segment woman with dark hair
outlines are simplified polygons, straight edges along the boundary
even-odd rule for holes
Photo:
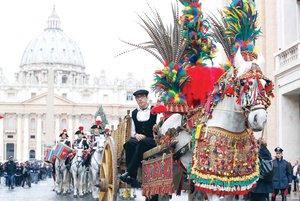
[[[273,175],[272,174],[260,179],[259,179],[255,188],[253,188],[249,194],[249,200],[252,201],[268,201],[269,199],[269,193],[272,193],[273,191],[272,179]],[[257,142],[257,143],[259,147],[259,159],[268,160],[272,160],[271,154],[269,150],[267,148],[267,144],[264,140],[260,138]]]

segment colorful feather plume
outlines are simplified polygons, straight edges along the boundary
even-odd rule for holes
[[[161,70],[157,70],[154,75],[154,82],[152,86],[153,91],[159,95],[160,97],[161,95],[161,101],[165,103],[169,102],[176,103],[184,103],[185,101],[185,96],[182,92],[182,89],[184,85],[187,81],[189,77],[187,75],[185,70],[183,66],[180,66],[180,65],[173,62],[170,63],[166,62],[164,68]]]
[[[206,60],[212,60],[215,56],[217,49],[214,40],[210,31],[210,24],[208,20],[204,15],[201,9],[201,4],[196,1],[189,1],[183,3],[185,7],[184,7],[182,16],[180,18],[180,23],[183,24],[183,37],[187,40],[187,44],[181,63],[188,62],[189,66],[201,65],[204,66]]]
[[[134,50],[141,49],[147,51],[155,57],[164,65],[166,61],[171,62],[178,63],[182,57],[186,45],[184,39],[183,41],[182,35],[183,25],[179,24],[179,13],[178,4],[172,5],[173,23],[170,25],[165,25],[161,17],[158,12],[149,5],[149,8],[151,12],[152,16],[150,16],[145,13],[144,16],[138,15],[142,22],[139,24],[149,36],[151,40],[137,44],[128,42],[122,40],[122,42],[135,47],[134,49],[125,52],[118,55],[120,55]]]
[[[213,36],[216,40],[218,42],[222,45],[224,51],[227,57],[227,59],[229,63],[232,62],[232,59],[234,55],[232,47],[234,46],[235,39],[227,37],[226,34],[226,24],[223,12],[220,10],[219,9],[219,13],[221,17],[217,17],[216,15],[212,14],[208,15],[208,18],[212,27],[212,34]]]
[[[257,18],[258,14],[255,8],[255,3],[251,0],[233,0],[229,7],[224,8],[224,20],[226,24],[226,28],[225,33],[226,38],[230,38],[235,40],[233,47],[233,52],[236,53],[240,47],[241,51],[245,51],[256,52],[254,44],[255,40],[259,37],[261,33],[261,29],[258,25]]]

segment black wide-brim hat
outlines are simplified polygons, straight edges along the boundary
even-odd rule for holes
[[[62,132],[59,136],[59,137],[63,137],[61,136],[64,134],[68,137],[69,137],[68,134],[63,132],[63,134]]]
[[[283,151],[283,149],[279,147],[277,147],[273,150],[276,152],[282,153]]]
[[[85,135],[84,134],[82,131],[78,130],[75,132],[75,135],[81,134]]]
[[[101,129],[101,128],[100,124],[99,126],[95,124],[96,125],[91,126],[91,129],[95,129],[96,128]]]
[[[149,93],[150,92],[144,89],[141,89],[136,91],[132,94],[135,96],[140,95],[144,95],[148,96]]]

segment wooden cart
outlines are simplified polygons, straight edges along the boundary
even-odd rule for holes
[[[131,135],[131,122],[130,111],[127,111],[127,115],[122,120],[121,118],[117,129],[112,132],[110,136],[106,136],[106,141],[105,143],[101,161],[100,174],[99,176],[100,180],[100,192],[99,201],[116,201],[119,189],[119,188],[123,188],[127,185],[121,183],[118,178],[119,175],[125,172],[126,168],[125,164],[125,160],[123,146],[129,139]],[[166,144],[160,145],[144,153],[144,160],[154,160],[158,157],[162,158],[167,154],[171,154],[174,150],[171,148],[178,142],[172,141]],[[169,196],[160,196],[158,200],[169,200]]]

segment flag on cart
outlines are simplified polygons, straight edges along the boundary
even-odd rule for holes
[[[67,158],[68,154],[72,152],[73,151],[72,148],[71,148],[64,144],[60,143],[59,142],[56,146],[55,153],[56,156],[61,159],[64,160]]]

